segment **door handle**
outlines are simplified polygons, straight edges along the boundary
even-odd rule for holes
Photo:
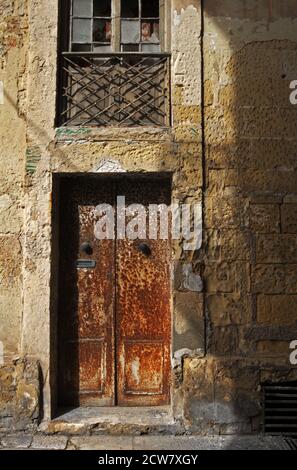
[[[151,254],[151,249],[148,244],[144,243],[140,243],[138,246],[138,250],[146,256],[150,256]]]

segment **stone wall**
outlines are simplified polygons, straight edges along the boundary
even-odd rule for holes
[[[27,12],[27,1],[2,1],[0,5],[0,128],[1,155],[0,176],[0,322],[1,326],[0,333],[1,349],[0,364],[18,354],[20,342],[20,326],[22,311],[22,256],[23,238],[22,229],[24,206],[23,190],[24,180],[24,163],[26,144],[26,137],[25,133],[26,125],[24,115],[26,103],[26,72],[28,23]]]
[[[297,109],[289,103],[289,82],[297,78],[297,8],[293,0],[283,2],[231,0],[203,0],[203,23],[199,0],[174,0],[166,2],[170,26],[167,30],[167,42],[171,43],[172,59],[172,127],[167,129],[83,129],[55,128],[58,10],[58,0],[1,1],[0,47],[0,139],[1,143],[0,194],[0,426],[24,427],[52,417],[55,411],[56,356],[55,261],[52,197],[53,174],[108,171],[145,172],[171,172],[173,176],[173,201],[198,203],[203,207],[203,245],[192,251],[183,251],[181,240],[175,244],[172,268],[174,283],[172,296],[174,333],[173,342],[173,411],[175,417],[192,433],[243,433],[259,431],[262,417],[260,383],[271,380],[291,380],[297,378],[297,371],[289,363],[289,341],[297,338],[296,312],[297,294],[296,222],[294,217],[297,212],[296,139]]]
[[[207,331],[207,353],[205,359],[188,361],[186,368],[186,386],[193,397],[186,399],[187,417],[191,426],[201,430],[225,433],[259,431],[262,417],[260,384],[264,382],[297,379],[297,370],[289,362],[289,342],[297,337],[296,292],[296,224],[297,162],[296,158],[297,130],[297,109],[289,103],[290,83],[297,75],[297,6],[291,1],[278,2],[260,1],[226,1],[204,0],[204,114],[205,134],[204,273]]]
[[[42,412],[40,391],[42,380],[38,363],[34,361],[24,360],[15,360],[0,368],[0,433],[8,430],[11,432],[29,430],[34,430],[42,417]]]

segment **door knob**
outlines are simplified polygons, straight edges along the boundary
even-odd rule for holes
[[[151,248],[145,243],[140,243],[138,246],[138,250],[144,254],[146,256],[150,256],[151,254]]]
[[[84,242],[82,243],[80,248],[82,252],[88,255],[92,255],[93,251],[93,249],[90,243],[88,242]]]

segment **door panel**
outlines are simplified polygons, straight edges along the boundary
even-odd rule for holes
[[[94,235],[94,226],[96,219],[94,208],[101,203],[114,204],[114,189],[112,184],[98,184],[98,180],[90,178],[68,178],[61,187],[60,236],[59,310],[58,328],[59,332],[59,390],[60,404],[67,405],[114,405],[114,300],[115,278],[114,268],[115,246],[113,240],[97,240]],[[95,267],[77,267],[78,262],[96,262]],[[93,252],[84,251],[82,245],[87,242],[91,247]]]
[[[99,203],[109,204],[115,208],[117,194],[126,197],[126,204],[142,204],[148,212],[149,204],[170,204],[170,181],[161,179],[152,180],[145,178],[139,179],[117,176],[110,178],[88,176],[64,178],[60,189],[59,246],[60,251],[58,325],[59,351],[59,404],[74,406],[109,406],[117,404],[124,406],[138,406],[161,405],[169,403],[170,393],[170,354],[171,332],[170,289],[170,240],[159,237],[155,240],[143,239],[96,240],[93,228],[97,220],[95,209]],[[146,243],[150,250],[150,254],[140,251],[139,243]],[[86,251],[86,242],[92,248],[92,252]],[[93,263],[87,268],[85,263]]]
[[[170,260],[170,240],[133,240],[117,240],[116,257],[116,277],[117,281],[116,290],[116,302],[117,382],[117,399],[119,405],[160,405],[169,403],[170,351],[171,323],[170,304],[170,276],[169,272]],[[147,211],[149,204],[170,204],[170,187],[168,182],[157,180],[139,180],[135,181],[123,181],[118,185],[117,194],[126,196],[126,205],[138,203],[144,205]],[[141,242],[149,246],[151,253],[147,256],[138,249]]]

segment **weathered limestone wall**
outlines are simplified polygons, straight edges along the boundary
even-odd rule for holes
[[[2,346],[0,352],[0,363],[7,359],[12,358],[19,353],[20,341],[20,327],[22,307],[22,290],[21,286],[22,272],[22,247],[23,243],[22,228],[24,203],[23,196],[24,170],[24,158],[26,146],[25,134],[26,78],[27,31],[28,27],[27,14],[27,2],[22,0],[12,2],[2,1],[0,5],[0,127],[1,158],[0,173],[0,321],[1,325],[0,334],[0,339]]]
[[[40,387],[42,391],[43,416],[46,420],[54,414],[56,374],[56,334],[55,297],[56,271],[51,265],[52,260],[57,260],[52,244],[52,173],[68,172],[72,173],[108,171],[161,172],[173,172],[173,201],[201,203],[202,168],[201,119],[201,50],[200,46],[201,26],[200,2],[175,1],[166,3],[169,26],[167,30],[167,42],[171,43],[172,57],[172,129],[55,129],[56,72],[58,43],[57,38],[58,0],[30,0],[28,4],[27,70],[26,95],[27,125],[23,132],[27,145],[21,150],[23,169],[19,173],[24,189],[23,209],[24,228],[18,227],[23,237],[23,275],[22,304],[17,311],[21,322],[21,331],[13,328],[14,335],[20,343],[19,355],[40,366]],[[196,252],[184,252],[180,241],[174,248],[174,259],[172,264],[173,280],[175,287],[172,301],[174,330],[173,355],[176,351],[175,371],[179,378],[183,351],[195,355],[204,355],[204,331],[202,286]],[[177,394],[172,397],[178,414],[182,414],[182,403]],[[4,314],[3,324],[7,325],[8,319]],[[7,336],[3,334],[6,349]],[[16,297],[10,294],[9,300]]]
[[[23,226],[25,202],[24,188],[26,145],[28,31],[28,2],[24,0],[2,1],[0,5],[0,144],[1,153],[0,176],[0,337],[0,431],[11,429],[23,430],[34,426],[40,415],[40,372],[37,360],[20,359],[23,303],[23,252],[25,241]]]
[[[205,243],[204,247],[207,336],[207,354],[205,359],[188,361],[186,371],[186,385],[193,395],[186,406],[188,419],[197,429],[225,433],[258,431],[261,421],[261,404],[260,383],[269,380],[297,379],[297,370],[289,362],[289,342],[297,337],[296,295],[297,289],[296,239],[297,147],[297,110],[289,102],[289,82],[297,78],[297,4],[292,1],[273,2],[267,1],[237,1],[204,0],[204,91],[205,149],[205,200],[204,213]]]
[[[201,21],[200,0],[174,0],[166,2],[170,23],[167,33],[172,53],[172,127],[168,129],[84,129],[55,128],[58,7],[58,0],[2,1],[0,5],[0,120],[1,163],[0,189],[0,430],[8,427],[23,428],[53,415],[55,403],[56,335],[56,272],[51,263],[57,260],[52,240],[55,231],[52,226],[52,174],[64,172],[173,172],[173,201],[203,204],[204,231],[202,249],[183,251],[181,241],[175,244],[172,267],[173,281],[173,415],[182,420],[189,431],[230,433],[258,431],[261,423],[261,404],[260,383],[266,380],[297,379],[297,372],[289,363],[289,341],[297,338],[295,305],[297,297],[296,223],[294,219],[297,212],[296,139],[297,110],[289,102],[289,82],[297,78],[297,8],[294,1],[271,2],[267,0],[204,0],[204,27]],[[202,59],[201,36],[204,29]]]
[[[27,200],[27,192],[31,182],[27,175],[35,158],[30,144],[31,126],[34,108],[28,100],[33,95],[29,93],[28,70],[30,70],[30,80],[41,82],[42,71],[33,65],[37,59],[33,49],[29,50],[29,32],[32,38],[32,24],[29,20],[29,10],[39,2],[29,2],[25,0],[1,1],[0,8],[0,130],[1,154],[0,177],[0,341],[0,429],[24,429],[36,422],[41,415],[39,408],[42,379],[38,364],[41,357],[36,356],[26,359],[29,352],[23,343],[24,319],[24,302],[26,295],[26,286],[23,282],[35,261],[29,256],[25,256],[29,245],[34,244],[31,230],[25,230],[25,223]],[[31,227],[35,225],[39,215],[37,210],[28,217]],[[35,44],[42,45],[46,53],[48,43],[42,42],[42,35],[34,39]],[[35,299],[41,294],[37,282],[30,287],[35,290]],[[35,108],[40,109],[40,102],[36,102]],[[42,250],[42,243],[40,243],[36,250]],[[35,21],[42,21],[42,14]],[[39,119],[39,126],[46,127]],[[43,27],[48,23],[44,17]],[[36,322],[39,317],[40,311],[35,317]],[[38,335],[44,335],[41,328]],[[37,328],[33,321],[32,329]],[[39,132],[39,140],[43,133]],[[45,87],[44,93],[48,94]]]
[[[24,359],[16,359],[16,360],[8,362],[0,367],[0,433],[10,431],[15,431],[34,430],[39,423],[42,412],[40,390],[40,384],[42,380],[39,367],[37,362]]]

